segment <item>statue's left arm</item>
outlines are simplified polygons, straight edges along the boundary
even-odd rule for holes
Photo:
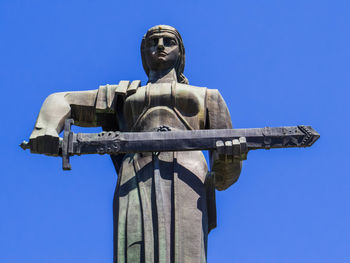
[[[215,185],[218,190],[224,190],[226,189],[238,180],[242,167],[242,160],[246,158],[246,154],[239,154],[233,155],[232,150],[236,143],[238,149],[244,142],[244,138],[241,139],[233,142],[224,142],[220,150],[212,151],[210,153],[210,162],[211,170],[215,175]],[[207,89],[207,113],[206,128],[211,129],[232,129],[231,117],[226,104],[218,90],[213,90]]]
[[[57,156],[59,153],[59,134],[63,129],[66,118],[70,118],[74,120],[74,124],[83,127],[101,127],[105,130],[117,130],[116,115],[116,111],[123,105],[118,103],[119,97],[125,97],[126,93],[133,93],[140,84],[140,81],[133,81],[130,86],[128,81],[120,81],[119,85],[102,85],[96,90],[80,91],[64,92],[54,93],[47,97],[42,106],[33,131],[30,137],[30,148],[32,153],[38,153]]]
[[[49,155],[58,155],[58,148],[59,134],[62,130],[64,125],[65,119],[69,118],[73,118],[77,125],[82,126],[97,126],[96,123],[94,111],[94,107],[98,90],[92,90],[90,91],[64,92],[54,93],[46,98],[42,106],[34,127],[33,131],[30,137],[30,148],[32,153],[43,153]]]

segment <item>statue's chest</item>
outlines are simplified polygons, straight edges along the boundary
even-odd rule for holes
[[[146,126],[155,126],[169,123],[174,126],[180,126],[176,124],[177,120],[181,124],[185,119],[195,117],[202,112],[205,104],[203,98],[195,88],[191,90],[191,86],[187,85],[173,85],[170,83],[162,83],[158,84],[149,84],[138,89],[137,92],[130,96],[125,100],[124,111],[124,115],[129,128],[135,126],[139,126],[138,122],[146,121],[151,123]],[[142,124],[143,127],[146,124]]]
[[[141,95],[139,91],[139,97],[137,101],[134,102],[137,103],[143,103],[148,102],[150,107],[154,107],[163,106],[171,107],[173,103],[174,99],[173,96],[176,96],[176,90],[173,90],[173,89],[170,83],[164,83],[160,84],[151,84],[145,87],[145,90]]]

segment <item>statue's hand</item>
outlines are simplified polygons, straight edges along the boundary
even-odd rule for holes
[[[248,149],[246,139],[245,137],[240,137],[239,139],[235,139],[231,141],[227,141],[223,142],[224,141],[218,141],[216,142],[217,152],[221,160],[225,160],[225,162],[229,162],[242,161],[247,159]]]
[[[212,160],[211,168],[215,175],[215,181],[216,189],[220,190],[225,190],[231,185],[236,182],[239,177],[241,171],[242,165],[242,161],[247,159],[248,148],[245,136],[240,138],[229,141],[220,141],[222,140],[216,142],[216,151],[213,151],[211,156]]]
[[[55,129],[45,128],[35,127],[30,137],[29,144],[31,153],[46,154],[44,155],[54,156],[58,156],[59,152],[59,136],[56,130]]]

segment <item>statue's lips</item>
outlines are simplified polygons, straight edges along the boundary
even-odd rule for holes
[[[164,52],[160,51],[162,52],[158,52],[157,51],[156,56],[165,56],[169,55],[165,52]]]

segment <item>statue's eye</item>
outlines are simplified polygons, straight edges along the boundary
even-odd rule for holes
[[[167,46],[173,46],[177,44],[175,40],[176,39],[166,37],[165,39],[164,37],[164,45]]]
[[[157,46],[159,41],[159,39],[155,37],[151,39],[150,44],[152,46]]]

